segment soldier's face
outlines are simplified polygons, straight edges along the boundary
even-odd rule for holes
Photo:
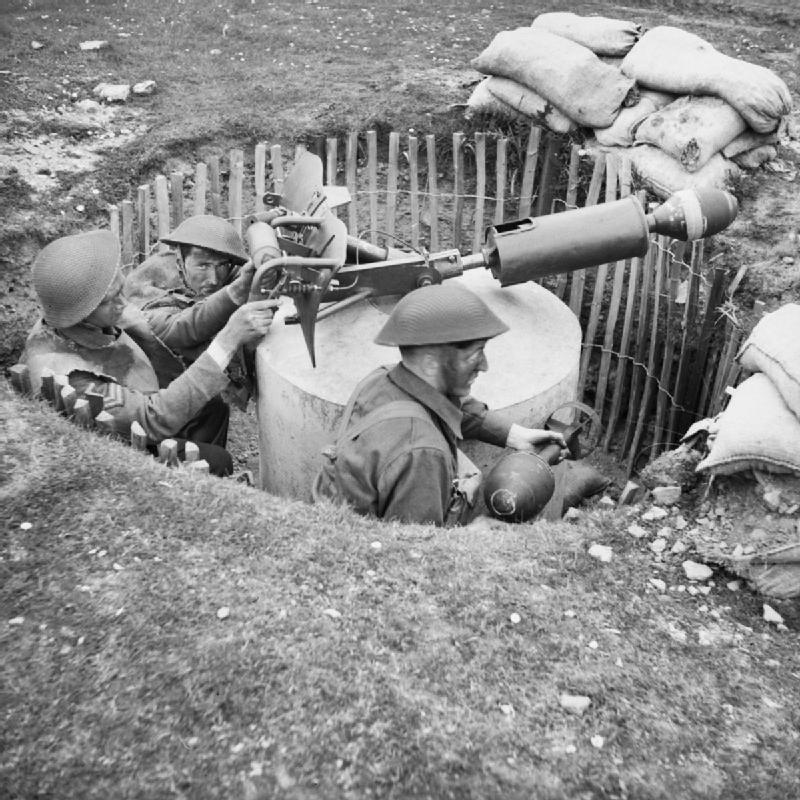
[[[233,267],[228,256],[202,248],[192,246],[186,253],[183,262],[187,285],[200,297],[207,297],[229,282]]]
[[[465,397],[470,394],[472,384],[477,377],[479,373],[488,369],[488,362],[484,352],[486,340],[476,340],[463,345],[444,345],[443,350],[443,357],[440,364],[440,371],[444,393],[451,396],[460,397]]]
[[[83,322],[101,328],[110,328],[116,326],[127,303],[127,299],[123,292],[124,278],[118,269],[116,274],[110,286],[103,299],[95,309]]]

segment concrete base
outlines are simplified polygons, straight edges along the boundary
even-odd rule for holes
[[[340,416],[354,387],[368,372],[383,364],[395,364],[399,359],[398,350],[372,343],[394,304],[394,299],[384,298],[359,303],[320,321],[316,327],[316,369],[312,368],[299,325],[283,325],[284,318],[294,312],[294,304],[285,299],[268,336],[256,349],[261,487],[275,494],[309,501],[311,485],[321,463],[320,451],[335,440]],[[510,331],[486,343],[489,371],[480,375],[473,385],[473,394],[511,421],[538,428],[558,405],[576,398],[581,342],[580,324],[570,310],[550,292],[532,282],[502,289],[489,271],[479,267],[456,279],[475,292],[510,326]],[[500,455],[501,449],[471,441],[463,449],[483,470]]]

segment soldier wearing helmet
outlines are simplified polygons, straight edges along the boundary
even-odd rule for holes
[[[401,363],[375,370],[356,387],[346,407],[336,444],[326,452],[327,459],[314,485],[314,497],[345,501],[361,514],[402,521],[450,525],[469,521],[481,475],[458,448],[460,440],[472,438],[500,446],[522,450],[553,441],[565,446],[561,434],[509,424],[470,395],[473,380],[489,366],[483,349],[488,340],[509,330],[479,297],[454,280],[414,290],[399,301],[374,342],[400,348]]]
[[[233,467],[229,454],[223,449],[227,432],[227,414],[222,415],[212,402],[229,383],[225,371],[233,353],[242,345],[262,338],[271,324],[274,304],[266,300],[237,307],[201,354],[188,369],[152,331],[140,311],[126,302],[120,265],[120,247],[116,236],[105,229],[59,238],[42,249],[33,263],[33,282],[44,316],[30,332],[21,360],[29,366],[33,391],[39,391],[44,368],[66,376],[80,397],[89,391],[102,394],[105,410],[112,416],[115,432],[127,438],[133,420],[140,422],[153,447],[165,437],[193,441],[200,445],[202,455],[216,474],[229,474]]]
[[[254,269],[248,258],[241,237],[233,226],[221,217],[203,214],[189,217],[167,236],[161,237],[160,241],[176,249],[152,255],[129,274],[125,281],[125,292],[131,302],[141,308],[156,335],[171,349],[190,363],[205,350],[213,336],[223,327],[232,313],[248,299]]]

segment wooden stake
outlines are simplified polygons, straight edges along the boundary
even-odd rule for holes
[[[105,435],[109,435],[115,432],[114,418],[110,413],[103,410],[98,413],[94,418],[94,423],[98,432]]]
[[[638,447],[640,442],[646,420],[649,414],[650,401],[655,380],[655,363],[658,340],[658,328],[659,324],[662,289],[664,281],[664,270],[665,254],[667,250],[667,240],[662,235],[659,239],[659,256],[656,261],[656,273],[654,287],[654,304],[649,349],[647,372],[645,376],[644,390],[631,446],[628,456],[628,475],[632,473],[635,466]]]
[[[88,391],[83,394],[89,404],[93,417],[96,417],[100,412],[104,410],[104,404],[105,400],[103,395],[99,393],[91,391]]]
[[[399,138],[399,133],[392,131],[389,135],[389,142],[387,174],[386,217],[386,232],[389,239],[389,244],[393,243],[395,232],[396,208],[397,198],[398,178]]]
[[[552,213],[552,205],[558,173],[557,155],[559,147],[559,138],[555,135],[549,132],[546,136],[546,143],[543,157],[542,170],[536,208],[536,217]]]
[[[486,134],[482,132],[475,132],[476,187],[475,213],[473,243],[472,251],[478,253],[484,241],[484,220],[486,193]]]
[[[169,439],[162,440],[158,447],[159,461],[167,466],[178,466],[179,462],[177,453],[178,447],[178,442],[174,439],[169,438]]]
[[[209,465],[207,461],[203,459],[190,462],[185,462],[185,467],[190,470],[194,474],[209,474]]]
[[[256,144],[254,152],[254,176],[255,206],[256,212],[264,211],[264,206],[263,197],[266,191],[266,144],[263,142]]]
[[[699,289],[704,258],[704,239],[693,241],[689,266],[688,282],[683,321],[683,329],[679,362],[674,387],[674,399],[669,418],[669,443],[675,441],[684,433],[682,429],[684,425],[688,427],[690,416],[695,410],[694,405],[697,399],[697,387],[691,386],[687,380],[691,369],[698,357],[699,332],[697,328],[697,314],[699,298]]]
[[[338,142],[336,137],[331,137],[326,139],[326,165],[327,185],[338,185]],[[338,208],[334,208],[330,211],[335,217],[339,216]]]
[[[618,421],[622,402],[623,389],[628,366],[634,309],[637,297],[637,287],[642,258],[634,257],[630,261],[628,290],[627,294],[625,315],[621,337],[620,348],[610,411],[603,443],[603,450],[607,452]],[[639,201],[644,206],[645,198],[645,192],[641,191],[636,193]]]
[[[208,160],[208,175],[209,191],[210,209],[212,215],[223,216],[221,188],[220,160],[218,156],[211,156]]]
[[[61,388],[60,393],[62,410],[66,416],[70,416],[74,413],[74,408],[77,398],[77,393],[74,387],[68,384]]]
[[[65,407],[62,391],[65,387],[70,386],[69,381],[67,376],[62,374],[57,374],[53,376],[53,407],[58,412],[63,412]]]
[[[580,147],[576,144],[572,144],[570,154],[570,160],[568,170],[568,179],[564,210],[568,210],[576,208],[577,204],[577,196],[579,181]],[[554,292],[559,299],[564,298],[569,277],[569,273],[563,273],[558,276]]]
[[[130,429],[130,444],[133,449],[141,451],[146,450],[147,444],[147,436],[142,426],[138,421],[134,420],[131,424]]]
[[[721,352],[709,352],[716,325],[720,305],[725,292],[724,282],[728,271],[717,263],[714,268],[712,285],[706,303],[705,317],[701,329],[697,356],[693,372],[689,379],[689,387],[695,387],[695,392],[699,383],[700,389],[699,400],[695,403],[690,401],[690,407],[695,409],[698,419],[706,415],[711,388],[713,384],[714,366],[718,364]]]
[[[114,204],[108,205],[109,221],[109,229],[119,240],[120,236],[120,225],[119,210],[118,206]]]
[[[426,149],[428,169],[428,185],[430,226],[429,245],[431,251],[437,251],[439,247],[438,219],[439,202],[437,181],[438,177],[435,138],[433,135],[426,135]]]
[[[88,402],[85,398],[78,398],[75,402],[73,409],[73,421],[79,426],[90,430],[94,425],[94,417],[91,412],[91,409]]]
[[[128,200],[123,200],[121,206],[122,227],[121,248],[121,266],[123,274],[129,273],[136,264],[134,256],[135,249],[134,244],[134,206],[132,201]]]
[[[370,218],[369,241],[374,244],[377,244],[378,217],[377,174],[377,132],[373,130],[366,131],[367,143],[367,162],[368,184]]]
[[[151,205],[150,189],[149,185],[145,184],[138,187],[137,198],[137,206],[136,210],[137,222],[136,228],[137,232],[137,263],[140,263],[150,255],[150,227]]]
[[[230,153],[229,193],[228,202],[228,219],[240,235],[242,235],[243,211],[244,154],[241,149],[232,149]]]
[[[184,217],[183,176],[181,172],[173,171],[170,176],[171,229],[174,230],[183,221]]]
[[[197,444],[191,441],[187,441],[185,444],[184,455],[184,461],[188,464],[195,462],[199,459],[199,448]]]
[[[582,398],[584,393],[587,379],[589,363],[593,354],[594,344],[598,326],[600,312],[603,306],[603,298],[608,270],[608,264],[600,264],[595,271],[595,282],[592,305],[584,339],[584,345],[581,356],[578,391],[578,399]],[[608,158],[606,165],[607,176],[606,181],[605,202],[611,202],[616,199],[617,181],[617,166],[615,158]]]
[[[46,367],[42,369],[41,380],[40,396],[52,406],[55,402],[55,391],[54,384],[55,374],[52,369]]]
[[[208,185],[208,165],[204,162],[200,162],[196,165],[195,172],[194,199],[193,208],[194,215],[201,215],[206,214],[206,208]]]
[[[410,135],[408,138],[408,149],[410,192],[411,236],[411,244],[414,249],[418,249],[420,244],[420,210],[419,187],[418,140],[416,136]]]
[[[667,252],[668,266],[667,294],[665,306],[665,333],[663,338],[664,346],[661,370],[657,385],[656,410],[653,434],[653,446],[651,450],[651,458],[656,457],[663,449],[663,442],[665,418],[668,402],[674,406],[675,396],[671,389],[671,378],[674,359],[675,339],[675,325],[679,309],[676,303],[678,289],[680,282],[680,258],[676,258],[671,252]]]
[[[273,145],[270,149],[270,164],[272,175],[272,191],[274,194],[281,195],[283,190],[284,171],[283,168],[281,145]]]
[[[648,328],[650,297],[656,260],[660,257],[660,252],[655,242],[652,238],[643,262],[639,312],[636,328],[636,348],[632,370],[631,385],[628,400],[628,409],[622,447],[620,451],[621,455],[627,452],[634,435],[636,419],[636,412],[640,400],[641,386],[646,376],[646,366],[645,361],[648,342],[647,332]]]
[[[453,218],[453,248],[460,249],[461,245],[464,204],[464,152],[463,148],[464,138],[463,132],[454,132],[452,136],[453,163],[454,175],[453,179],[454,183]]]
[[[604,153],[598,153],[594,162],[592,178],[591,178],[584,207],[588,207],[596,204],[599,198],[605,172],[606,159]],[[586,270],[582,269],[572,272],[569,305],[574,314],[580,319],[582,307]]]
[[[502,223],[505,218],[505,189],[507,177],[507,138],[502,136],[497,139],[496,148],[496,175],[495,198],[495,209],[493,221],[495,225]]]
[[[626,269],[626,259],[616,261],[614,268],[612,289],[605,326],[605,333],[596,393],[595,398],[595,411],[602,420],[603,415],[612,357],[617,322],[624,284]],[[629,160],[625,159],[620,165],[620,199],[629,196],[631,187],[631,173]],[[617,369],[619,369],[619,356],[617,356]]]
[[[168,186],[166,177],[162,175],[158,175],[154,180],[154,191],[157,220],[157,237],[159,240],[163,237],[168,236],[170,232],[170,207]],[[169,250],[169,245],[159,241],[158,249],[160,253]]]
[[[345,162],[346,184],[350,194],[351,200],[348,210],[348,228],[349,232],[356,236],[361,236],[358,223],[357,194],[357,170],[358,148],[358,134],[355,130],[348,133]]]
[[[530,217],[538,162],[538,154],[542,132],[540,127],[532,125],[529,133],[523,170],[518,209],[518,218]]]
[[[25,396],[31,395],[31,385],[29,368],[26,364],[20,363],[9,368],[9,375],[12,386],[17,392]]]

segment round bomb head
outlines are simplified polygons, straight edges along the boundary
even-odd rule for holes
[[[248,259],[241,236],[227,220],[214,215],[195,215],[186,219],[173,231],[167,236],[161,237],[160,241],[173,246],[193,246],[216,252],[227,256],[233,261],[243,265]]]
[[[41,305],[45,321],[53,327],[66,328],[75,325],[90,315],[102,301],[114,279],[120,264],[120,245],[117,237],[109,230],[96,230],[62,237],[47,245],[38,254],[32,266],[33,284]]]
[[[508,330],[508,326],[494,314],[485,302],[464,286],[454,281],[447,281],[441,284],[434,284],[422,287],[407,294],[398,302],[375,340],[377,344],[393,346],[410,346],[446,344],[492,338]]]
[[[555,480],[553,472],[548,463],[534,453],[516,451],[500,457],[485,477],[483,488],[484,499],[487,509],[494,517],[511,522],[523,522],[532,518],[541,511],[551,498],[555,488]]]

